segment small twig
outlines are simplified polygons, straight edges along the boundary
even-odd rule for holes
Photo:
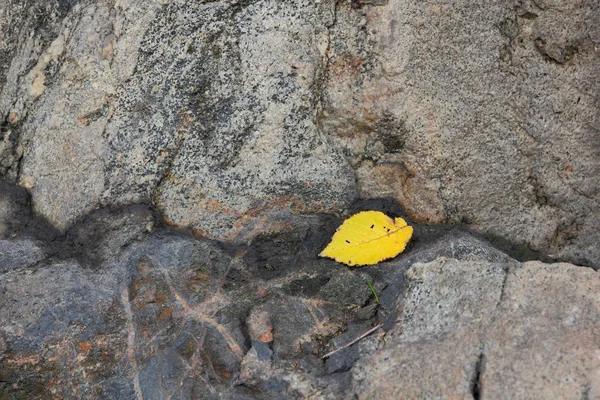
[[[351,346],[374,332],[378,329],[384,324],[382,323],[372,328],[357,338],[346,344],[337,349],[332,351],[321,357],[323,359],[327,358],[339,351]]]

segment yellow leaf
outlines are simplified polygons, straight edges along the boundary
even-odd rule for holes
[[[359,266],[375,264],[387,259],[393,258],[403,251],[412,235],[413,228],[407,225],[406,221],[401,218],[392,219],[382,212],[376,211],[364,211],[347,218],[337,230],[328,246],[318,255],[322,257],[328,257],[351,266]]]

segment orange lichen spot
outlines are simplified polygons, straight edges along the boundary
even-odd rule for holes
[[[184,113],[182,114],[181,115],[181,120],[180,124],[178,128],[188,129],[192,127],[194,122],[195,118],[194,116],[188,113]]]
[[[359,57],[351,58],[353,57],[337,57],[329,66],[329,71],[337,77],[342,78],[347,75],[356,75],[361,73],[362,67],[364,63],[363,59]]]
[[[194,228],[192,231],[192,235],[193,233],[194,237],[199,237],[204,238],[208,236],[205,230],[204,230],[200,228]]]
[[[246,249],[241,249],[237,250],[237,251],[235,255],[236,259],[238,257],[242,257],[246,255],[247,251]]]
[[[355,58],[351,60],[350,64],[353,68],[357,68],[361,66],[364,62],[362,58]]]
[[[90,350],[91,348],[91,343],[88,341],[82,341],[78,343],[78,347],[80,352],[86,352]]]
[[[257,339],[262,342],[265,343],[271,343],[273,340],[274,339],[272,331],[268,331],[259,336],[258,337]]]
[[[250,314],[247,322],[250,336],[253,340],[257,340],[264,343],[271,343],[273,340],[273,327],[268,313],[264,311],[255,311]]]
[[[87,117],[85,116],[78,116],[77,119],[79,122],[85,126],[87,126],[89,125],[89,121]]]
[[[222,370],[221,375],[222,377],[227,379],[231,377],[231,372],[226,370]]]

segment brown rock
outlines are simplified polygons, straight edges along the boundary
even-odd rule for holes
[[[250,338],[264,343],[271,343],[273,340],[273,327],[270,320],[268,313],[265,311],[259,309],[253,311],[248,318],[247,322],[249,331]]]

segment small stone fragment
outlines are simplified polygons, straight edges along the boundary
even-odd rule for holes
[[[265,311],[259,309],[252,312],[248,318],[247,322],[250,336],[252,340],[261,342],[266,343],[271,343],[273,340],[273,327],[270,320],[269,314]]]

